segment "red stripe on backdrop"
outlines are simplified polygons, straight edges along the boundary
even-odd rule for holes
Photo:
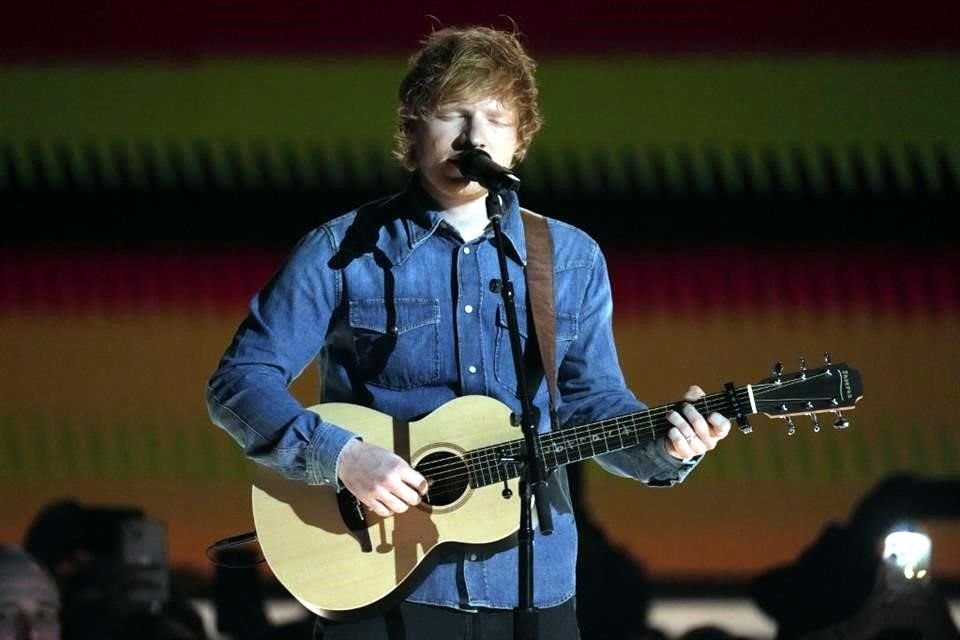
[[[858,309],[907,315],[960,312],[960,251],[918,254],[872,249],[787,254],[752,250],[712,250],[638,254],[610,251],[608,259],[617,313],[748,311],[771,309],[796,309],[834,311]],[[0,312],[36,312],[40,313],[142,311],[165,309],[211,310],[243,307],[283,261],[284,253],[267,251],[170,253],[160,252],[131,253],[82,252],[5,249],[0,262]]]
[[[675,311],[692,313],[717,310],[746,311],[769,309],[796,309],[838,311],[855,308],[902,314],[956,312],[960,307],[960,253],[954,251],[921,255],[878,249],[792,253],[734,249],[656,253],[640,256],[613,253],[609,259],[612,285],[618,309],[633,312]]]
[[[269,3],[246,0],[195,2],[188,0],[66,3],[42,1],[13,3],[4,9],[0,25],[0,59],[13,60],[139,57],[186,58],[201,56],[267,55],[408,54],[436,23],[426,16],[434,15],[445,25],[482,24],[509,27],[508,19],[497,16],[508,13],[518,24],[534,54],[631,52],[660,53],[767,51],[784,52],[906,52],[956,50],[960,47],[960,22],[956,18],[956,3],[944,0],[916,0],[910,3],[839,0],[829,3],[789,0],[783,2],[692,0],[653,0],[631,3],[609,0],[574,5],[562,11],[544,0],[516,0],[503,10],[483,10],[454,3],[428,3],[413,11],[406,3],[305,3],[298,0],[279,0]]]
[[[173,308],[192,309],[235,307],[246,304],[250,298],[268,279],[283,259],[283,254],[263,251],[245,251],[241,253],[167,253],[161,252],[125,253],[13,250],[5,251],[0,263],[0,311],[30,311],[44,313],[102,311],[148,311]]]

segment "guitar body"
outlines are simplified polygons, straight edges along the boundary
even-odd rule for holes
[[[504,498],[504,483],[518,497],[518,462],[524,457],[520,431],[510,425],[510,408],[495,399],[481,396],[466,396],[452,400],[417,422],[404,422],[368,408],[335,402],[310,408],[330,422],[343,425],[362,435],[365,441],[395,452],[431,482],[424,504],[385,519],[363,509],[349,492],[287,480],[259,465],[253,489],[253,513],[258,536],[266,560],[283,586],[313,613],[335,620],[356,618],[378,612],[399,601],[416,586],[419,574],[430,569],[441,545],[487,545],[500,541],[508,545],[519,524],[519,497]],[[757,413],[786,420],[789,435],[796,431],[792,416],[810,416],[815,432],[821,428],[816,414],[835,413],[834,429],[846,429],[850,424],[840,411],[852,409],[864,392],[859,372],[842,364],[833,364],[826,353],[824,367],[785,374],[779,362],[774,377],[738,389],[728,383],[723,391],[700,398],[692,403],[703,416],[715,411],[735,418],[742,432],[752,431],[745,417]],[[665,437],[672,425],[667,418],[677,404],[671,404],[537,435],[543,463],[549,470]]]
[[[464,485],[400,515],[383,519],[359,505],[347,491],[337,492],[330,485],[314,486],[286,479],[258,464],[252,494],[254,522],[263,554],[277,578],[307,609],[326,618],[338,620],[363,617],[401,600],[415,585],[414,575],[431,567],[429,555],[441,544],[487,544],[507,538],[517,531],[519,514],[518,479],[508,480],[514,498],[503,498],[503,483],[473,488],[466,483],[465,452],[517,439],[521,431],[510,424],[510,408],[494,399],[481,396],[464,396],[447,403],[421,420],[407,423],[364,407],[340,403],[324,404],[309,408],[331,423],[344,425],[363,436],[364,441],[395,452],[416,467],[421,464],[450,470],[450,474],[464,479]]]

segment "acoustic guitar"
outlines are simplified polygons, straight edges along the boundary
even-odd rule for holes
[[[406,423],[369,408],[343,403],[328,403],[309,408],[331,422],[344,425],[361,434],[366,442],[394,451],[430,481],[430,488],[422,503],[400,515],[383,518],[363,507],[348,491],[288,480],[258,464],[252,494],[252,505],[256,531],[265,559],[282,585],[308,609],[323,617],[336,620],[354,619],[379,612],[398,602],[418,584],[417,576],[430,569],[438,547],[452,545],[483,545],[510,540],[519,528],[518,460],[524,443],[508,406],[487,396],[464,396],[448,402],[421,420]],[[728,382],[724,390],[692,403],[703,416],[715,411],[728,417],[744,432],[751,430],[745,417],[759,413],[786,420],[791,436],[796,429],[793,417],[810,415],[815,432],[820,430],[819,413],[835,412],[834,429],[846,428],[849,423],[841,412],[852,408],[863,395],[860,374],[844,364],[831,364],[828,355],[826,367],[783,375],[780,362],[773,377],[739,388]],[[678,404],[671,404],[538,435],[548,470],[630,447],[664,436],[672,425],[665,418]]]

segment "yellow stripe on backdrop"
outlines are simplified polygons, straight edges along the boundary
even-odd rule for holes
[[[628,549],[657,575],[752,574],[771,565],[791,561],[830,521],[845,522],[859,499],[891,472],[906,471],[936,477],[960,474],[960,439],[953,429],[957,396],[955,365],[960,361],[960,319],[953,316],[876,314],[861,309],[842,314],[810,312],[725,314],[709,313],[700,318],[667,314],[619,319],[617,333],[622,365],[631,387],[647,402],[658,405],[679,397],[691,382],[715,392],[727,381],[749,384],[769,375],[769,366],[781,358],[787,370],[796,369],[801,355],[814,367],[824,351],[831,351],[835,362],[846,361],[863,374],[865,394],[857,409],[847,414],[852,427],[836,432],[825,417],[822,432],[813,434],[809,420],[797,419],[798,434],[788,437],[782,422],[754,415],[752,435],[736,432],[713,451],[683,486],[666,491],[646,491],[593,467],[587,475],[589,505],[613,541]],[[938,556],[936,570],[956,577],[960,572],[960,556]],[[946,549],[959,540],[957,527],[944,526]]]
[[[794,558],[830,519],[844,521],[859,498],[888,473],[902,469],[933,476],[960,474],[957,452],[960,444],[952,429],[957,395],[955,366],[960,360],[960,318],[929,313],[909,317],[860,309],[848,312],[619,313],[615,327],[624,372],[640,398],[654,405],[677,399],[691,382],[716,392],[728,379],[742,385],[767,376],[770,363],[781,358],[789,371],[805,355],[813,367],[824,350],[862,371],[866,397],[849,416],[853,427],[840,433],[827,426],[817,435],[802,424],[797,436],[787,438],[780,423],[755,416],[753,435],[732,434],[680,488],[651,491],[588,466],[585,491],[592,512],[613,541],[625,547],[658,577],[745,575]],[[242,315],[242,308],[131,313],[7,313],[0,316],[4,369],[0,403],[0,539],[18,541],[36,511],[51,500],[71,496],[84,503],[137,505],[169,524],[171,560],[178,567],[209,571],[202,549],[214,539],[251,529],[248,486],[241,452],[228,436],[207,422],[202,388]],[[293,387],[301,402],[314,403],[317,378],[312,367]],[[935,571],[960,577],[960,557],[938,556]],[[943,533],[956,541],[956,529]]]

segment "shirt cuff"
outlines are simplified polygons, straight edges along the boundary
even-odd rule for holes
[[[339,466],[342,452],[351,439],[360,439],[357,434],[322,420],[317,429],[315,438],[307,447],[307,467],[308,483],[317,485],[325,483],[339,487]]]
[[[704,456],[696,456],[687,461],[676,458],[668,453],[666,447],[666,438],[659,438],[645,444],[646,452],[651,460],[655,463],[656,469],[647,484],[651,486],[671,486],[682,482],[685,478],[698,464]]]

